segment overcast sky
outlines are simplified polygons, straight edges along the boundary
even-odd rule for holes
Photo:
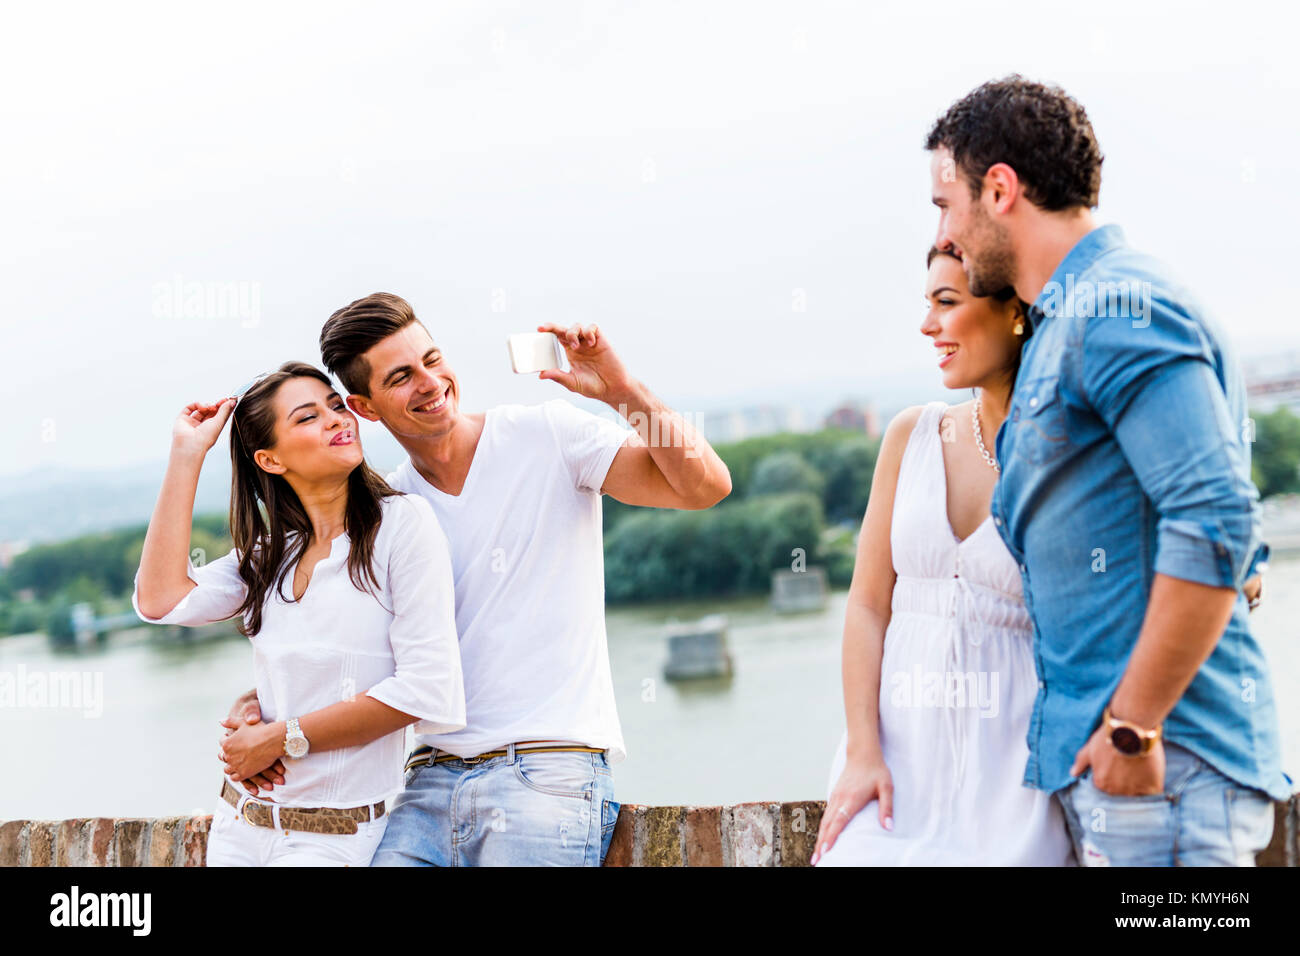
[[[172,418],[190,400],[211,400],[290,357],[319,363],[318,328],[334,309],[374,290],[408,297],[459,373],[466,408],[550,399],[560,387],[510,373],[504,338],[544,321],[599,322],[637,376],[686,412],[826,390],[869,397],[889,385],[932,397],[938,381],[931,350],[920,334],[925,252],[936,228],[922,139],[938,112],[981,81],[1013,71],[1059,83],[1086,105],[1105,154],[1100,214],[1185,275],[1246,356],[1300,347],[1293,301],[1300,145],[1293,35],[1264,7],[1247,3],[909,4],[892,13],[849,3],[747,3],[31,4],[10,7],[0,38],[0,192],[3,365],[0,475],[38,467],[121,467],[164,457]],[[190,315],[168,288],[243,282],[250,304],[241,315]]]

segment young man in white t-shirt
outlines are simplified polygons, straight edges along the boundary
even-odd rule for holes
[[[605,854],[618,812],[609,765],[625,756],[612,685],[605,632],[601,494],[635,505],[684,509],[710,508],[731,491],[728,469],[701,436],[629,374],[597,326],[538,327],[558,335],[571,369],[546,371],[538,376],[609,405],[635,425],[636,431],[576,408],[560,397],[537,406],[507,405],[476,413],[461,412],[459,378],[407,302],[396,296],[377,292],[331,315],[320,334],[323,361],[349,391],[348,404],[360,417],[382,422],[411,456],[386,478],[391,486],[429,501],[451,546],[467,716],[466,728],[451,734],[420,735],[374,865],[599,865]],[[263,787],[281,778],[276,767],[261,776]]]

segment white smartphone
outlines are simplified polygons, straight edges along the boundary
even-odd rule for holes
[[[509,336],[508,343],[512,367],[515,373],[535,373],[545,370],[563,368],[563,350],[557,338],[553,333],[523,333]]]

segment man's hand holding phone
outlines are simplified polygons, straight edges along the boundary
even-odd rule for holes
[[[631,392],[633,383],[624,365],[596,325],[583,326],[576,324],[566,329],[554,324],[538,326],[538,332],[554,334],[566,355],[571,370],[545,369],[538,374],[540,379],[557,382],[575,393],[615,406]]]

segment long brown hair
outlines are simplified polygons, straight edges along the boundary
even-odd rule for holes
[[[234,545],[239,555],[239,573],[247,587],[247,595],[238,612],[241,617],[240,633],[249,638],[260,632],[264,601],[273,586],[283,598],[283,582],[305,552],[312,533],[312,524],[297,494],[283,476],[266,472],[253,462],[253,452],[275,445],[273,400],[281,385],[296,377],[314,378],[333,389],[329,376],[308,363],[289,361],[254,384],[239,399],[232,417],[231,437],[232,481],[229,522]],[[349,537],[348,573],[355,587],[372,595],[379,586],[372,566],[374,542],[382,517],[381,498],[402,493],[393,489],[363,460],[348,476],[345,530]],[[291,532],[299,533],[291,546],[287,540]]]
[[[1024,343],[1032,333],[1027,314],[1030,305],[1018,299],[1014,287],[1009,285],[988,297],[1000,303],[1005,303],[1015,299],[1023,316],[1022,321],[1023,333],[1018,339],[1018,346],[1005,370],[1013,388],[1017,379],[1021,361],[1021,354]],[[926,262],[928,269],[937,256],[943,255],[951,258],[962,264],[962,258],[949,248],[941,248],[932,245],[927,254]]]

